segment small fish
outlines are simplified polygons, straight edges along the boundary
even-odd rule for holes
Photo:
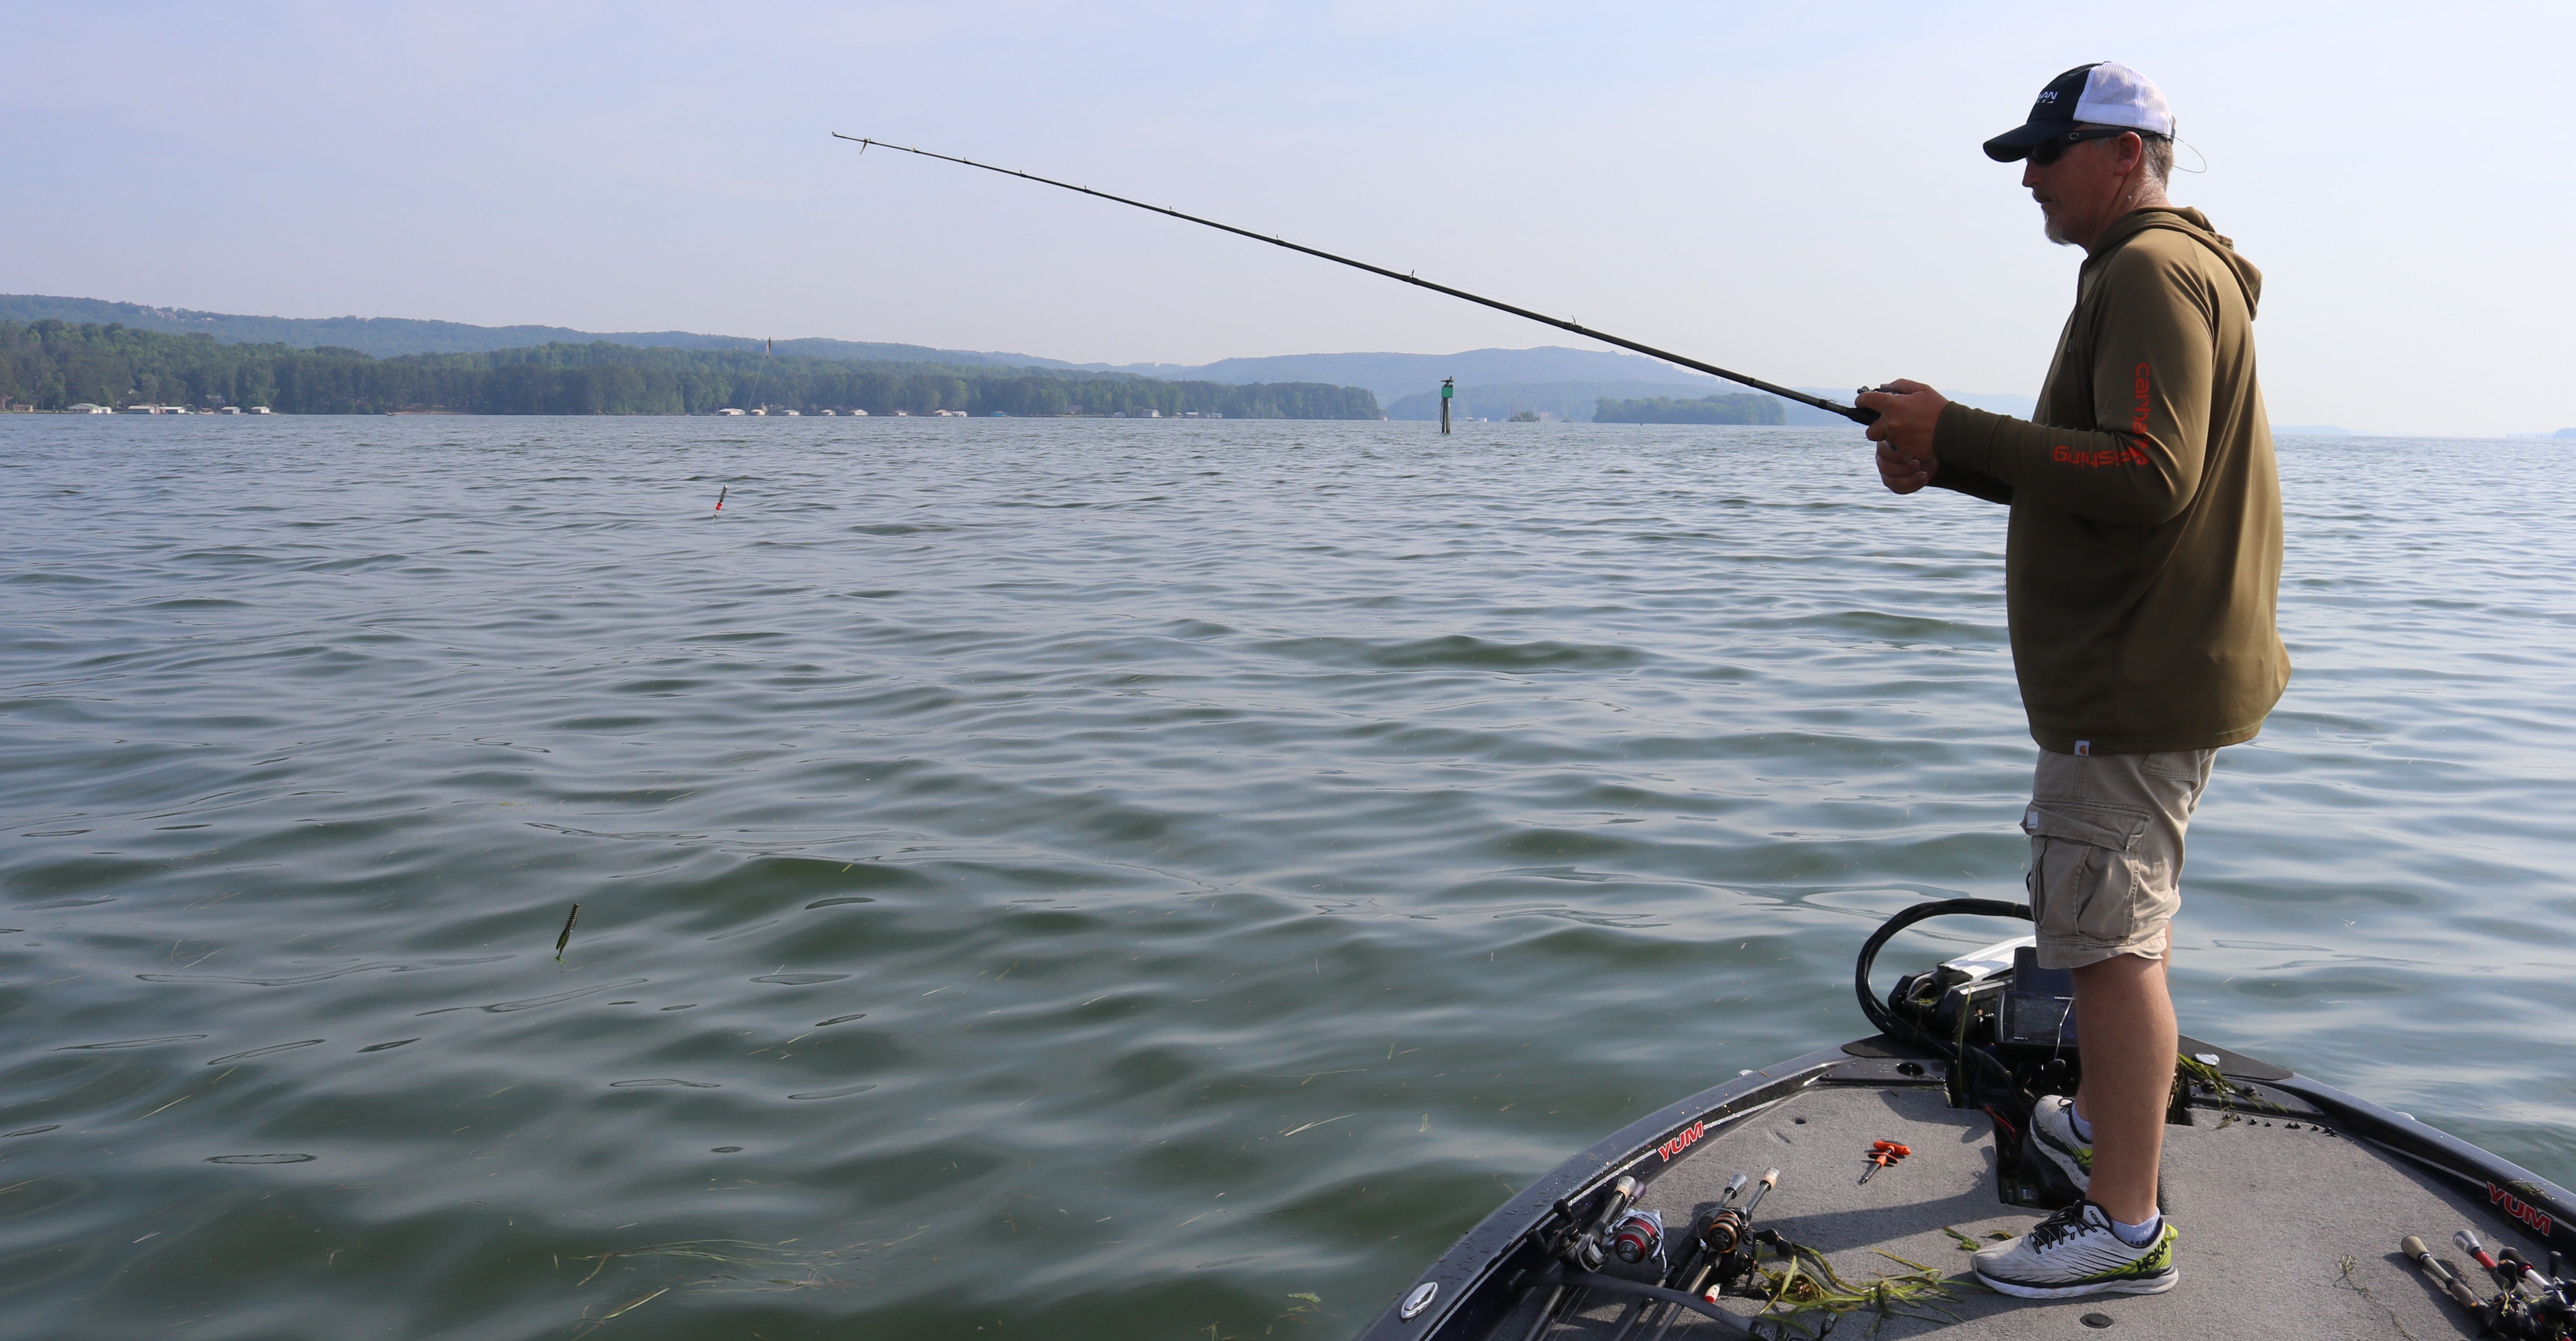
[[[579,904],[575,903],[572,907],[557,943],[555,958],[560,963],[570,935],[578,916]]]
[[[729,485],[720,486],[720,493],[714,511],[711,515],[720,514],[726,496],[729,492]]]

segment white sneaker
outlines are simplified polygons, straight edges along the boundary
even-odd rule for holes
[[[2151,1244],[2135,1247],[2122,1240],[2101,1208],[2086,1200],[2054,1213],[2022,1237],[1976,1252],[1971,1268],[1980,1281],[2001,1293],[2024,1298],[2059,1298],[2104,1293],[2145,1294],[2171,1290],[2180,1278],[2174,1259],[2178,1233],[2168,1218]]]
[[[2060,1096],[2045,1096],[2035,1104],[2032,1112],[2031,1133],[2035,1147],[2061,1170],[2079,1193],[2088,1193],[2093,1151],[2092,1145],[2079,1137],[2073,1124],[2074,1104],[2070,1099]]]

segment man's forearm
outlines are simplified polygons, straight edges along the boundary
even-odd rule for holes
[[[2199,462],[2178,462],[2170,445],[2148,437],[2111,431],[2052,428],[1952,403],[1944,408],[1934,439],[1942,466],[1936,484],[1956,466],[2001,482],[2013,492],[2091,520],[2115,524],[2152,525],[2171,518],[2188,500]]]
[[[1935,486],[1953,490],[1989,502],[2008,505],[2013,501],[2013,487],[2000,480],[1964,466],[1943,462],[1933,474],[1930,483]]]

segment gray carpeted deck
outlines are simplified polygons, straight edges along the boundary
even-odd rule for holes
[[[2491,1223],[2470,1203],[2364,1144],[2275,1117],[2219,1126],[2217,1114],[2201,1113],[2198,1127],[2169,1127],[2164,1169],[2167,1208],[2180,1232],[2181,1284],[2164,1295],[2026,1302],[1967,1287],[1951,1309],[1962,1321],[1888,1320],[1878,1337],[2037,1338],[2143,1337],[2384,1338],[2396,1341],[2475,1336],[2474,1325],[2433,1291],[2395,1245],[2412,1232],[2461,1266],[2449,1240],[2457,1228]],[[1823,1252],[1855,1284],[1897,1268],[1874,1249],[1965,1278],[1968,1257],[1944,1225],[1985,1242],[1990,1231],[2020,1232],[2040,1217],[1999,1203],[1993,1194],[1991,1129],[1983,1115],[1947,1108],[1938,1089],[1818,1088],[1710,1140],[1650,1186],[1643,1204],[1662,1211],[1678,1240],[1734,1174],[1779,1167],[1782,1179],[1755,1221]],[[1550,1334],[1554,1341],[1611,1335],[1624,1306],[1595,1293],[1594,1305]],[[1857,1186],[1871,1142],[1882,1138],[1912,1146],[1913,1156]],[[1719,1335],[1718,1325],[1685,1313],[1668,1334],[1676,1339]],[[1853,1339],[1868,1334],[1871,1316],[1855,1314],[1834,1330]]]

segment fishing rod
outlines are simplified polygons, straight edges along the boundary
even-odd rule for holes
[[[1878,412],[1848,406],[1634,341],[1587,328],[1572,320],[1555,318],[1531,310],[1393,270],[1172,209],[1065,182],[912,147],[832,132],[832,137],[868,146],[883,147],[1069,190],[1205,226],[1451,296],[1744,385],[1867,425],[1876,421]]]

